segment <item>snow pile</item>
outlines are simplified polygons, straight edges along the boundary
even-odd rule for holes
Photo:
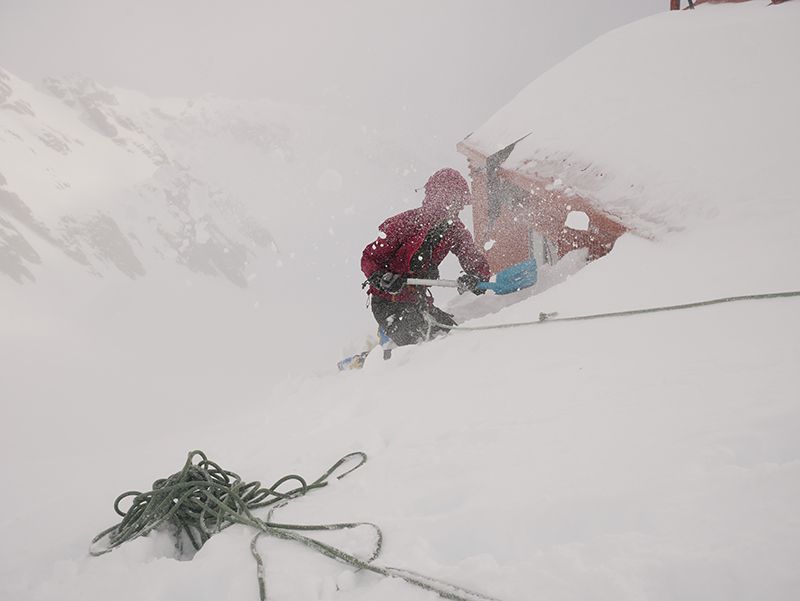
[[[796,599],[800,587],[795,558],[800,555],[800,468],[798,374],[800,319],[796,299],[750,302],[630,318],[552,324],[477,333],[461,332],[419,347],[398,349],[390,362],[371,355],[361,372],[333,373],[340,332],[372,328],[352,306],[360,302],[354,265],[340,261],[343,252],[358,253],[387,207],[352,216],[319,200],[332,193],[349,185],[348,170],[334,167],[335,154],[306,184],[321,195],[293,194],[288,227],[299,258],[276,276],[285,294],[277,295],[257,277],[245,291],[199,276],[186,283],[171,269],[157,270],[135,286],[125,277],[85,284],[86,306],[73,306],[54,277],[13,289],[0,357],[10,401],[0,405],[6,477],[20,493],[3,497],[0,597],[24,601],[70,601],[210,599],[256,600],[255,566],[249,551],[251,532],[235,526],[212,538],[191,562],[177,562],[169,540],[163,534],[135,541],[99,559],[86,557],[89,538],[116,519],[110,507],[116,495],[179,470],[189,449],[197,448],[246,479],[270,482],[291,471],[313,480],[342,455],[357,449],[369,454],[369,463],[335,485],[292,502],[275,514],[276,520],[297,523],[372,521],[385,531],[383,563],[425,573],[510,601],[526,599]],[[535,290],[508,297],[459,298],[453,307],[467,317],[499,312],[469,325],[534,320],[540,311],[558,311],[564,316],[799,287],[797,235],[798,205],[784,202],[793,180],[788,172],[775,171],[761,196],[737,196],[731,210],[666,212],[680,217],[655,241],[631,234],[621,238],[610,255],[573,274],[580,258],[570,257]],[[287,541],[262,540],[270,600],[431,599],[431,595],[397,581],[350,570]],[[741,64],[738,78],[718,88],[693,88],[705,75],[691,60],[676,74],[670,65],[659,65],[673,104],[692,93],[710,106],[730,98],[732,89],[766,103],[773,88],[797,95],[781,73]],[[685,32],[684,15],[651,18],[607,36],[544,76],[591,82],[595,75],[577,67],[587,55],[606,65],[619,56],[611,39],[631,39],[633,57],[673,42],[663,31]],[[710,37],[752,22],[747,38],[758,48],[782,37],[784,19],[796,22],[792,2],[751,17],[752,7],[709,7],[691,25]],[[647,163],[626,207],[662,206],[677,176],[667,163]],[[724,147],[712,148],[727,161],[710,166],[704,187],[726,189],[755,159]],[[565,111],[559,141],[580,140],[590,106]],[[603,103],[622,140],[635,139],[637,122],[624,119],[631,107]],[[686,141],[647,139],[637,157],[681,154]],[[322,533],[326,541],[362,554],[372,542],[356,533]],[[304,222],[323,232],[334,223],[349,250],[314,236],[297,241]],[[774,154],[796,156],[795,143],[773,132]],[[599,99],[613,94],[602,80],[592,84]],[[561,90],[560,107],[574,100],[573,86]],[[749,114],[738,116],[746,131],[755,131]],[[331,367],[312,372],[326,354]],[[614,161],[620,157],[610,152],[591,159]],[[689,137],[693,148],[706,143],[703,136]],[[360,168],[368,173],[372,163],[365,154]]]
[[[503,166],[559,179],[579,193],[598,203],[632,229],[645,236],[656,236],[709,219],[716,228],[719,220],[749,218],[755,199],[770,199],[772,211],[790,210],[796,196],[792,176],[798,156],[795,143],[800,137],[800,88],[797,81],[797,58],[800,54],[800,6],[792,2],[782,6],[768,6],[767,0],[720,6],[700,6],[694,11],[666,12],[606,34],[536,80],[467,139],[469,144],[490,155],[524,136]]]

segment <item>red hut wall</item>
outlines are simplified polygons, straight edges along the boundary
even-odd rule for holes
[[[580,248],[588,248],[588,258],[592,260],[602,257],[610,251],[616,239],[626,231],[624,227],[593,207],[588,200],[574,193],[566,193],[561,187],[553,188],[551,180],[522,175],[516,172],[501,169],[500,176],[512,182],[519,188],[528,192],[526,199],[527,203],[517,209],[515,217],[517,222],[528,228],[532,228],[557,244],[559,258],[572,250]],[[572,212],[584,213],[589,219],[587,230],[574,229],[566,225],[567,217]]]
[[[493,272],[531,258],[531,237],[533,232],[543,237],[555,251],[558,258],[575,249],[587,247],[589,259],[596,259],[608,253],[625,228],[595,208],[585,199],[577,195],[567,194],[562,189],[550,189],[553,182],[528,176],[500,168],[496,174],[506,188],[504,201],[492,207],[485,158],[461,145],[458,149],[467,156],[472,184],[472,196],[474,231],[477,243],[483,247]],[[585,213],[590,223],[586,231],[566,227],[567,216],[574,211]]]

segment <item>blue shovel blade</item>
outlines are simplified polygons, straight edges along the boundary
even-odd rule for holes
[[[496,294],[508,294],[535,285],[538,276],[536,259],[532,258],[527,261],[522,262],[507,268],[501,271],[496,274],[495,282],[487,282],[479,284],[480,287],[488,290],[492,290]]]

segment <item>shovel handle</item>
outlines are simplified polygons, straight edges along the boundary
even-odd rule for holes
[[[459,287],[459,283],[455,280],[435,279],[409,278],[406,281],[406,285],[435,286],[455,288]]]
[[[495,282],[479,282],[477,285],[479,289],[492,291],[496,294],[509,294],[535,285],[537,281],[537,264],[535,258],[527,260],[509,267],[496,273]],[[406,283],[410,285],[433,286],[460,288],[459,282],[454,280],[407,278]]]
[[[456,280],[434,279],[408,278],[405,283],[409,285],[432,286],[436,286],[454,288],[460,288],[461,284]],[[478,282],[477,287],[484,290],[495,290],[493,282]]]

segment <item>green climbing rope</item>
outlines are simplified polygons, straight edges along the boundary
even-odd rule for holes
[[[345,455],[313,482],[308,483],[301,476],[293,474],[282,477],[269,487],[263,487],[259,481],[244,482],[238,474],[224,469],[206,457],[202,451],[191,451],[182,469],[168,478],[156,480],[148,492],[128,491],[118,496],[114,503],[114,511],[123,518],[119,523],[100,532],[92,541],[89,554],[96,556],[108,553],[122,544],[162,528],[172,533],[180,550],[182,540],[187,539],[196,552],[214,534],[234,524],[249,526],[258,531],[251,543],[251,550],[256,562],[260,600],[267,601],[264,561],[257,548],[258,539],[264,535],[297,542],[324,555],[356,568],[370,571],[386,577],[395,577],[454,601],[498,601],[491,597],[407,570],[373,564],[382,550],[383,534],[377,525],[367,522],[308,525],[277,523],[272,521],[273,512],[293,499],[327,485],[330,477],[348,463],[356,463],[335,477],[342,479],[366,462],[368,457],[362,451]],[[308,537],[300,532],[352,529],[363,526],[373,529],[376,535],[374,547],[368,557],[362,559],[333,546]],[[253,511],[270,507],[265,520],[257,517]],[[122,501],[131,498],[131,505],[125,512],[120,505]],[[287,483],[295,483],[296,487],[283,491],[279,489]]]
[[[540,313],[538,320],[532,321],[483,326],[442,326],[454,331],[475,331],[512,328],[535,325],[558,321],[578,321],[614,317],[628,316],[659,312],[688,309],[724,303],[752,300],[774,299],[800,296],[800,291],[782,292],[725,297],[690,303],[604,313],[567,317],[555,317],[555,313]]]

